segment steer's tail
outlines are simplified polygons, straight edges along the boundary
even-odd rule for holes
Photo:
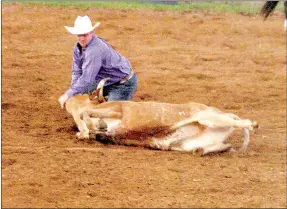
[[[246,151],[248,146],[250,142],[250,130],[253,130],[259,128],[259,125],[257,121],[252,121],[250,127],[246,127],[242,128],[242,131],[244,140],[242,146],[237,150],[240,152],[244,152]],[[231,113],[227,113],[236,120],[241,120],[238,116]]]
[[[253,125],[255,125],[255,123],[258,124],[256,123],[258,122],[253,122],[251,127],[247,128],[242,128],[243,138],[244,140],[242,146],[237,150],[240,152],[244,152],[246,151],[248,146],[250,142],[250,129],[253,129]],[[230,113],[226,113],[230,116],[235,120],[241,120],[237,115]]]
[[[246,151],[250,141],[250,133],[248,128],[243,128],[242,132],[243,132],[244,141],[242,145],[238,150],[240,152],[244,152]]]

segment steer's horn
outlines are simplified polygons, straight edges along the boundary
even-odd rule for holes
[[[107,77],[109,78],[102,79],[99,83],[97,87],[97,90],[99,90],[99,94],[98,99],[100,103],[106,102],[107,101],[105,97],[103,95],[103,90],[105,82],[109,80],[111,78]]]

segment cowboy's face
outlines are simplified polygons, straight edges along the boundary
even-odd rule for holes
[[[91,39],[92,35],[92,32],[89,32],[89,33],[77,35],[77,39],[79,44],[84,48],[85,48]]]

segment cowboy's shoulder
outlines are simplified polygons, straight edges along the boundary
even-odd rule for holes
[[[104,50],[104,46],[102,44],[99,40],[95,39],[92,43],[91,42],[87,48],[87,50],[94,53],[95,52],[102,52]]]
[[[103,44],[98,36],[95,36],[95,37],[90,44],[91,46],[102,47],[103,45]]]

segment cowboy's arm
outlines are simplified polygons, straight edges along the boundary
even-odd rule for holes
[[[71,86],[70,86],[71,88],[82,74],[82,69],[81,58],[79,54],[79,48],[78,50],[77,45],[75,45],[73,49],[73,55],[72,59],[73,59],[72,65],[71,82]],[[66,100],[72,96],[70,94],[68,97],[68,91],[71,89],[68,89],[59,99],[61,106],[63,106]],[[61,99],[61,103],[60,101]]]
[[[77,53],[78,51],[77,46],[76,48],[76,44],[73,49],[73,56],[72,69],[71,82],[71,86],[74,85],[74,84],[82,74],[81,64],[81,60],[79,54]],[[64,105],[65,103],[71,96],[68,95],[68,90],[67,91],[59,97],[58,102],[59,102],[62,109],[64,108]]]
[[[72,70],[71,81],[71,85],[73,85],[78,79],[82,74],[81,63],[80,65],[81,61],[78,54],[77,53],[75,48],[74,47],[73,53],[73,57]]]
[[[69,98],[76,94],[81,93],[87,92],[89,86],[93,84],[98,73],[101,67],[102,63],[101,57],[99,53],[94,54],[96,53],[92,52],[94,53],[86,53],[86,56],[84,61],[82,65],[82,70],[81,68],[82,73],[79,77],[76,71],[75,72],[74,79],[70,87],[67,91],[68,98]]]

